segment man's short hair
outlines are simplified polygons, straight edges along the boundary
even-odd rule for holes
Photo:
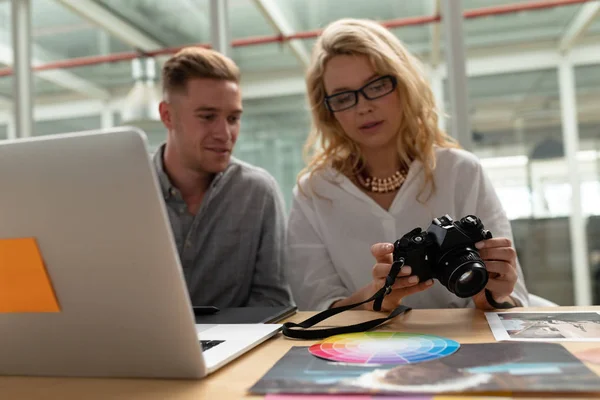
[[[194,79],[214,79],[232,81],[238,83],[240,79],[240,72],[238,66],[229,58],[214,50],[200,47],[186,47],[179,51],[164,64],[162,71],[162,85],[163,93],[184,92],[187,86],[188,81]]]

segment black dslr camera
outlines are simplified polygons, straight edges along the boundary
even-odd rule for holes
[[[484,264],[474,244],[482,240],[491,238],[492,234],[486,230],[478,217],[469,214],[456,223],[449,215],[434,219],[425,232],[417,227],[395,242],[393,256],[394,262],[404,261],[404,265],[412,267],[412,275],[418,276],[421,283],[434,277],[452,293],[461,298],[468,298],[478,293],[485,288],[488,281],[488,274]]]

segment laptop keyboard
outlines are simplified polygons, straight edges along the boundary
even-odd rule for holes
[[[224,340],[200,340],[200,342],[202,346],[202,350],[205,351],[209,349],[218,345],[219,344],[224,342]]]

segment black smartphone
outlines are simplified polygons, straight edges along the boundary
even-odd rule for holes
[[[206,315],[218,313],[220,311],[218,307],[212,306],[193,306],[194,315],[198,316],[201,315]]]

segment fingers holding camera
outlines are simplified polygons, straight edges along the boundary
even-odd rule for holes
[[[391,268],[391,263],[376,263],[373,268],[372,275],[374,279],[381,279],[385,280],[389,273]],[[403,266],[398,274],[398,277],[411,275],[411,268],[408,266]]]
[[[485,261],[486,268],[490,273],[487,287],[493,294],[500,289],[500,291],[506,291],[511,294],[518,279],[518,277],[515,266],[512,264],[506,262],[494,261]]]
[[[416,287],[416,290],[413,292],[404,294],[405,296],[423,290],[427,288],[433,284],[432,278],[424,282],[419,282],[419,278],[416,276],[411,276],[411,277],[399,279],[392,287],[392,290],[401,289],[412,289]]]
[[[371,252],[377,263],[386,263],[391,265],[393,261],[393,255],[394,245],[391,243],[377,243],[371,246]]]
[[[395,282],[392,286],[392,290],[401,289],[411,287],[417,285],[419,282],[419,278],[416,276],[406,276],[404,277],[397,277]],[[377,288],[382,288],[385,284],[385,278],[379,278],[374,281]]]
[[[514,284],[507,280],[501,279],[489,279],[486,287],[493,295],[494,299],[504,299],[512,293],[514,288]]]
[[[503,237],[492,238],[488,239],[475,243],[475,247],[480,250],[488,248],[505,248],[507,247],[512,248],[512,242],[509,238]]]
[[[400,270],[392,287],[392,292],[385,296],[382,305],[382,311],[391,311],[399,305],[402,299],[407,296],[424,290],[432,286],[433,282],[431,279],[425,282],[419,282],[419,278],[413,274],[411,277],[412,267],[404,265]],[[368,296],[371,296],[374,291],[380,290],[384,286],[392,265],[391,262],[385,262],[384,258],[379,258],[378,261],[373,267],[372,272],[373,279]],[[374,256],[380,255],[377,248],[373,252]],[[382,263],[379,260],[384,260]]]
[[[479,251],[481,258],[485,261],[501,261],[508,262],[512,264],[515,263],[516,257],[516,251],[511,247],[499,247],[495,248],[485,248]]]
[[[485,261],[486,270],[487,270],[491,278],[503,280],[511,280],[514,278],[515,282],[517,277],[516,269],[513,264],[501,261]]]
[[[498,238],[492,238],[476,243],[475,246],[478,250],[482,259],[486,260],[513,261],[516,257],[516,252],[512,245],[511,239],[500,237]]]
[[[410,286],[406,286],[391,290],[393,291],[389,295],[385,296],[382,305],[382,311],[391,311],[400,305],[403,298],[410,295],[420,292],[427,289],[431,287],[434,281],[430,279],[429,281],[418,283],[410,283]],[[403,278],[394,285],[395,286],[399,284],[407,278]]]
[[[518,277],[516,270],[516,260],[517,256],[515,250],[512,246],[512,242],[507,238],[499,237],[501,238],[492,238],[476,244],[481,258],[484,262],[492,280],[498,280],[510,282],[516,283]]]
[[[489,274],[489,279],[485,289],[490,291],[495,300],[500,302],[509,300],[518,279],[516,264],[517,256],[510,239],[502,237],[488,239],[477,243],[476,246]],[[487,309],[490,307],[485,297],[484,290],[474,297],[475,303],[478,308]]]

